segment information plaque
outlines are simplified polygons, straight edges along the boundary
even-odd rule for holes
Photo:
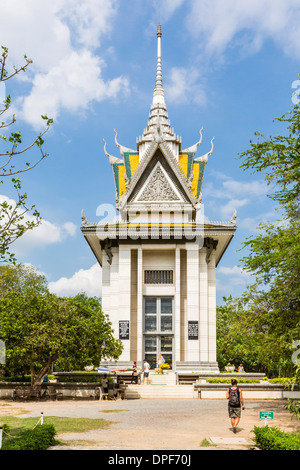
[[[191,340],[198,340],[198,321],[188,321],[188,339]]]
[[[129,320],[125,320],[123,321],[119,321],[119,339],[125,340],[129,340]]]

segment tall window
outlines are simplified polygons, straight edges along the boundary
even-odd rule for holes
[[[158,353],[162,354],[166,362],[172,367],[173,349],[173,305],[174,301],[173,297],[144,297],[144,353],[145,357],[152,367],[156,362]]]

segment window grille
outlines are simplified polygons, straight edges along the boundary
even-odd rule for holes
[[[173,284],[173,270],[145,270],[144,273],[144,283],[147,284]]]

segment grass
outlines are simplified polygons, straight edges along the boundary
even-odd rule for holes
[[[81,418],[71,418],[51,416],[44,416],[43,424],[52,424],[55,428],[57,433],[63,433],[72,432],[77,433],[86,432],[92,430],[106,429],[113,423],[101,418],[97,419]],[[1,419],[0,425],[8,424],[9,428],[9,434],[16,435],[23,429],[33,429],[39,420],[39,417],[31,417],[23,418],[8,416],[3,416]]]
[[[205,438],[205,440],[204,438],[200,444],[200,447],[216,447],[216,444],[212,444],[209,440]]]

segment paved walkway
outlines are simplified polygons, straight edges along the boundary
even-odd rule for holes
[[[31,416],[40,417],[42,411],[45,417],[54,416],[81,418],[103,418],[113,422],[108,429],[78,433],[64,433],[57,437],[72,443],[66,449],[121,450],[135,449],[140,450],[165,450],[169,449],[192,450],[202,450],[201,443],[205,438],[217,444],[217,448],[234,449],[246,449],[250,447],[245,446],[253,436],[251,432],[254,426],[263,426],[263,422],[259,418],[259,411],[273,410],[276,416],[271,425],[278,426],[283,430],[290,431],[300,428],[299,422],[292,420],[289,412],[285,410],[283,401],[267,400],[262,401],[254,400],[246,402],[246,410],[242,412],[242,417],[237,435],[233,434],[227,412],[227,400],[139,399],[140,400],[95,401],[66,400],[54,402],[22,402],[0,401],[0,417],[10,414],[26,417]],[[65,449],[59,445],[57,449]]]

